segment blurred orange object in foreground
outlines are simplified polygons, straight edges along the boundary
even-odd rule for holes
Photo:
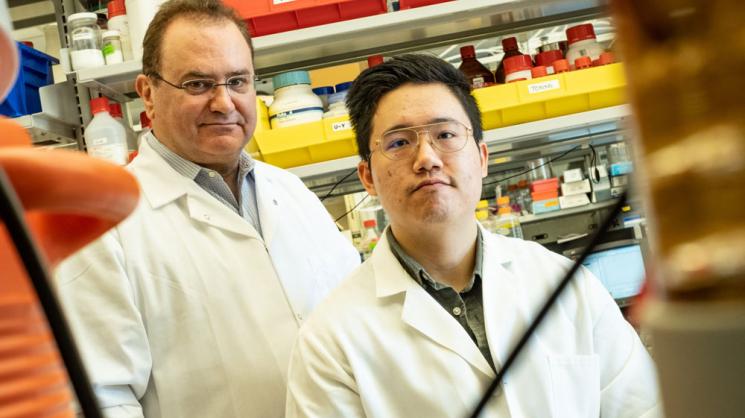
[[[85,154],[66,151],[44,151],[30,147],[30,139],[24,129],[8,119],[0,118],[0,167],[10,181],[24,209],[26,222],[34,239],[50,268],[96,238],[125,218],[136,206],[139,196],[137,181],[123,168],[89,157]],[[38,298],[5,224],[0,221],[0,417],[74,417],[68,377]]]

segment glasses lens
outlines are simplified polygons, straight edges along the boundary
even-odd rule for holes
[[[249,92],[251,88],[252,84],[252,78],[248,76],[237,76],[229,78],[226,82],[226,84],[230,90],[236,93],[240,94],[244,94]]]
[[[188,94],[197,95],[203,94],[215,87],[216,82],[212,80],[206,79],[196,79],[194,80],[190,80],[183,83],[182,86]]]
[[[428,128],[434,147],[443,152],[455,152],[461,150],[467,141],[468,135],[468,130],[464,125],[458,122],[450,121],[452,122],[444,122],[432,125]]]
[[[418,141],[416,131],[409,129],[400,129],[388,132],[384,135],[380,144],[382,153],[392,159],[400,159],[409,156],[415,150]]]

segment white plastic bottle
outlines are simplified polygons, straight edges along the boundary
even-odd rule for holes
[[[125,0],[125,5],[127,12],[129,27],[129,32],[133,59],[138,60],[142,60],[143,48],[143,42],[145,34],[150,23],[153,19],[163,1],[159,0]]]
[[[134,132],[129,123],[124,120],[123,115],[121,104],[113,102],[109,104],[110,115],[116,120],[125,128],[127,140],[127,144],[128,150],[137,150],[137,137]]]
[[[583,56],[588,56],[593,62],[599,59],[600,55],[605,51],[601,44],[598,43],[596,37],[592,24],[587,23],[575,26],[567,29],[566,32],[568,44],[566,59],[574,70],[574,64],[576,59]]]
[[[272,129],[292,126],[321,120],[323,116],[323,104],[320,98],[311,91],[310,78],[307,71],[293,71],[291,72],[283,73],[273,77],[273,83],[275,90],[275,98],[268,111],[270,123]]]
[[[108,4],[108,29],[119,31],[123,58],[124,61],[128,61],[132,60],[132,51],[130,38],[128,17],[126,13],[125,0],[111,0]]]
[[[128,154],[126,138],[126,132],[123,126],[110,115],[109,110],[109,103],[107,98],[104,97],[92,99],[90,103],[91,112],[94,116],[92,120],[86,128],[84,134],[85,141],[88,154],[94,157],[103,159],[119,165],[126,165],[128,158]]]

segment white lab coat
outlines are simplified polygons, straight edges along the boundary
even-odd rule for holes
[[[289,371],[287,417],[359,417],[394,418],[398,417],[457,418],[468,416],[495,374],[462,326],[407,274],[391,252],[387,241],[383,238],[370,258],[321,304],[302,328],[294,349]],[[584,269],[561,298],[504,380],[504,384],[481,417],[503,417],[506,410],[511,417],[540,418],[592,418],[651,417],[659,415],[657,384],[653,364],[634,330],[623,318],[617,306],[596,278]],[[536,243],[503,237],[483,231],[485,238],[482,290],[486,333],[493,359],[498,369],[571,262]]]
[[[258,162],[254,168],[263,240],[249,223],[194,183],[176,172],[143,140],[139,155],[129,167],[141,183],[142,197],[137,210],[117,228],[61,265],[57,273],[58,290],[100,401],[108,417],[188,418],[257,417],[281,417],[284,413],[287,365],[298,328],[317,303],[359,263],[359,256],[351,244],[337,230],[325,208],[297,177],[283,170]]]

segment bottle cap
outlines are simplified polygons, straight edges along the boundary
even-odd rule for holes
[[[475,49],[473,45],[467,45],[460,48],[460,54],[462,59],[464,59],[475,58],[476,54],[475,53]]]
[[[337,84],[335,85],[335,89],[336,93],[338,93],[349,90],[351,87],[353,83],[351,82],[342,82],[344,83]]]
[[[546,76],[548,75],[547,68],[544,66],[536,66],[531,69],[531,74],[532,78],[536,78]]]
[[[112,18],[117,16],[126,15],[125,0],[110,0],[107,7],[108,9],[108,19],[112,19]]]
[[[104,97],[100,97],[96,98],[90,100],[90,104],[91,114],[95,115],[96,114],[101,112],[105,112],[110,113],[109,107],[109,103],[108,98]]]
[[[140,113],[140,119],[141,129],[149,128],[153,127],[150,119],[145,111],[144,111]]]
[[[67,19],[67,23],[69,24],[73,22],[74,21],[88,19],[86,20],[91,20],[94,22],[96,22],[98,18],[96,14],[97,13],[89,12],[80,12],[82,13],[77,13],[70,15]]]
[[[566,29],[567,40],[569,45],[584,40],[593,39],[597,39],[594,30],[593,25],[589,23],[583,24]]]
[[[119,38],[120,36],[120,31],[116,30],[107,30],[102,32],[102,40],[105,39],[113,37],[115,37]]]
[[[532,68],[532,61],[530,55],[518,55],[504,59],[503,64],[505,75],[513,73],[518,71],[529,70]]]
[[[498,198],[497,199],[497,204],[498,206],[509,205],[510,203],[510,197],[508,196],[502,196]]]
[[[379,55],[373,55],[367,58],[368,65],[368,69],[369,68],[382,64],[384,60],[383,56],[378,54]]]
[[[535,56],[536,65],[545,66],[550,66],[556,61],[564,58],[563,53],[559,50],[549,50],[540,53]]]
[[[582,56],[576,59],[575,60],[575,69],[581,69],[590,68],[592,65],[592,59],[588,56]]]
[[[477,203],[476,208],[479,209],[483,209],[488,208],[488,201],[486,200],[481,200]]]
[[[567,60],[565,59],[561,59],[553,62],[554,72],[556,73],[560,73],[569,71],[569,65]]]
[[[312,91],[315,94],[320,96],[321,95],[329,95],[335,93],[334,87],[332,86],[320,86],[322,87],[313,88]]]
[[[517,39],[514,37],[509,37],[507,38],[503,38],[501,42],[503,49],[504,52],[512,51],[516,51],[518,50],[518,46]]]
[[[512,213],[511,212],[511,207],[507,206],[508,207],[502,207],[498,208],[498,215],[503,215]]]
[[[306,71],[299,70],[278,74],[272,78],[274,90],[289,86],[302,84],[306,84],[310,85],[310,80],[309,73]]]
[[[363,222],[363,226],[366,228],[371,228],[376,226],[376,220],[372,219],[368,219]]]
[[[604,65],[611,64],[615,62],[615,57],[613,53],[611,52],[603,52],[599,57],[598,61],[598,65]]]
[[[113,118],[122,118],[123,116],[122,109],[120,104],[115,102],[111,102],[109,105],[109,112]]]

